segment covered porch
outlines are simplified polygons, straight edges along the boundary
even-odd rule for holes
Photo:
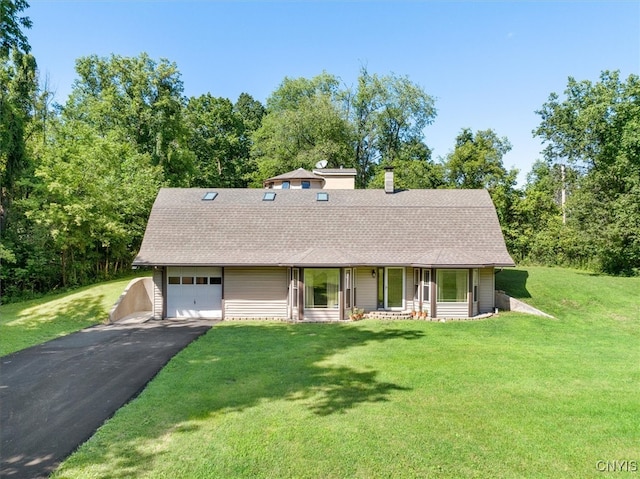
[[[363,314],[368,317],[401,318],[468,318],[492,312],[494,308],[494,268],[426,268],[410,266],[353,266],[355,267],[290,268],[289,300],[288,315],[290,320],[307,321],[333,321],[348,320],[354,312]]]

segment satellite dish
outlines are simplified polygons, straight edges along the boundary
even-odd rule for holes
[[[328,161],[326,160],[322,160],[318,162],[317,162],[315,166],[315,168],[317,168],[321,169],[326,167],[328,163]]]

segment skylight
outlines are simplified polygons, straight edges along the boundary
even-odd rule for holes
[[[216,192],[206,192],[202,199],[204,201],[210,201],[214,200],[217,197],[218,193]]]
[[[276,196],[276,193],[272,192],[265,192],[263,196],[263,201],[274,201]]]
[[[328,201],[329,197],[327,192],[318,192],[317,195],[317,201]]]

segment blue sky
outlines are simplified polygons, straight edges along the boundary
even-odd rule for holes
[[[285,77],[312,77],[324,71],[338,76],[347,85],[353,85],[363,65],[372,73],[406,75],[436,99],[438,114],[433,124],[425,129],[425,141],[434,151],[434,160],[452,150],[456,136],[462,128],[491,129],[510,140],[514,149],[504,158],[505,166],[521,169],[520,183],[543,148],[530,132],[540,123],[536,112],[552,92],[563,93],[570,75],[579,80],[597,80],[602,70],[620,70],[623,77],[640,73],[640,0],[631,1],[369,1],[141,1],[81,1],[31,0],[27,13],[34,25],[27,33],[42,76],[46,74],[60,104],[66,100],[75,78],[75,59],[90,54],[135,56],[146,51],[153,59],[166,58],[178,64],[187,97],[208,93],[235,101],[242,91],[263,102]]]

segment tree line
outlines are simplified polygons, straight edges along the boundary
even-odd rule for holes
[[[509,141],[491,129],[475,131],[462,127],[449,154],[434,160],[423,132],[436,118],[435,100],[407,76],[374,74],[362,68],[355,84],[346,87],[337,76],[324,72],[312,78],[285,78],[263,104],[245,92],[234,101],[209,94],[186,98],[178,65],[165,59],[156,60],[143,53],[135,57],[80,57],[76,62],[77,77],[68,98],[61,104],[55,103],[46,83],[38,78],[37,64],[24,33],[32,24],[23,13],[28,6],[26,0],[0,0],[2,19],[0,26],[0,276],[3,301],[110,277],[126,272],[140,244],[152,203],[160,187],[261,187],[263,179],[301,167],[311,169],[321,160],[329,167],[355,167],[358,188],[382,188],[385,166],[394,165],[398,188],[487,188],[494,201],[509,250],[517,262],[575,266],[612,274],[637,274],[640,270],[640,83],[636,74],[622,80],[618,72],[603,72],[598,82],[570,80],[563,97],[553,92],[537,112],[542,120],[534,133],[547,145],[521,188],[516,185],[517,170],[504,168],[503,157],[511,148]]]

